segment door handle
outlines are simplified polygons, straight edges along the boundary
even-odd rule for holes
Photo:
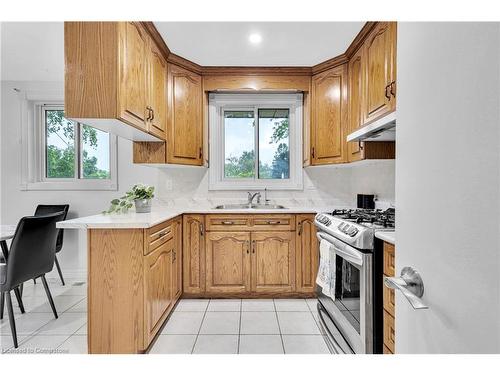
[[[388,288],[401,291],[405,297],[414,309],[428,309],[428,306],[423,303],[421,299],[424,293],[424,286],[423,281],[418,272],[411,267],[404,267],[401,272],[401,277],[390,277],[384,276],[384,283]]]
[[[222,221],[221,223],[224,225],[232,225],[235,223],[232,221]]]
[[[270,220],[266,222],[268,223],[266,224],[271,225],[277,225],[281,223],[280,221],[273,221]]]

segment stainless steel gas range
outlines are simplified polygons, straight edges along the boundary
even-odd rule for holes
[[[375,245],[375,231],[382,230],[394,230],[394,208],[384,211],[376,210],[355,209],[357,210],[337,210],[330,213],[316,214],[315,223],[318,230],[317,234],[319,241],[326,241],[329,246],[329,257],[335,260],[329,270],[333,287],[329,292],[323,291],[323,287],[317,286],[318,298],[318,311],[322,330],[326,333],[327,341],[332,350],[338,353],[362,354],[367,353],[380,353],[382,349],[382,251],[374,251]]]

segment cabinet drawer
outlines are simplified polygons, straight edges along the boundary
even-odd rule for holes
[[[206,215],[206,227],[207,231],[234,231],[249,230],[250,223],[250,219],[249,215],[242,215],[233,214],[229,215]]]
[[[391,243],[384,242],[383,249],[384,247],[384,274],[388,276],[395,276],[395,250],[394,245],[390,244]]]
[[[388,313],[384,310],[383,322],[384,326],[383,329],[384,345],[393,353],[394,353],[395,345],[395,321],[393,317]]]
[[[256,216],[252,218],[252,225],[254,230],[263,231],[269,230],[270,231],[282,230],[291,231],[295,230],[295,217],[292,215],[263,215],[261,216]]]
[[[146,255],[173,237],[174,231],[173,221],[167,221],[148,229],[146,236],[145,243],[146,243],[144,256]]]
[[[395,292],[394,290],[389,288],[384,284],[383,289],[383,304],[384,310],[385,310],[391,315],[395,318]]]

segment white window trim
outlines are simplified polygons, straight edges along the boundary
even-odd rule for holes
[[[211,161],[209,171],[209,190],[255,190],[267,188],[269,190],[303,190],[302,149],[303,95],[299,93],[289,94],[263,94],[259,93],[253,94],[222,94],[210,93],[209,98],[209,121],[210,157]],[[254,109],[259,107],[286,108],[290,108],[289,129],[290,167],[290,178],[281,180],[277,179],[230,179],[224,178],[224,164],[225,160],[223,110],[244,109]]]
[[[19,95],[21,102],[21,156],[22,164],[20,189],[24,191],[35,190],[88,191],[118,190],[117,161],[117,136],[110,133],[110,179],[103,180],[95,179],[49,179],[45,178],[45,152],[42,148],[44,144],[44,129],[42,129],[42,105],[57,106],[64,106],[63,96],[62,92],[57,92],[20,91]]]

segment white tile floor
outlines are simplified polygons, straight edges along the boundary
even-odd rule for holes
[[[315,300],[294,299],[206,300],[182,299],[178,304],[158,338],[150,350],[151,354],[297,354],[325,354],[330,353],[318,327]],[[87,353],[86,310],[86,284],[78,280],[67,280],[67,286],[61,286],[58,280],[48,280],[59,314],[59,319],[54,319],[49,306],[41,283],[25,285],[23,297],[26,314],[20,314],[19,309],[15,306],[19,348],[14,350],[7,313],[0,322],[0,335],[1,353]]]

